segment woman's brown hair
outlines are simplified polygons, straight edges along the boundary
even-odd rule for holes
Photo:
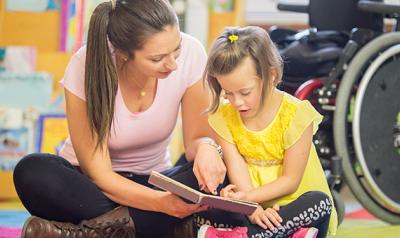
[[[178,25],[177,17],[168,1],[166,0],[117,0],[113,2],[105,2],[98,5],[95,9],[90,19],[87,43],[85,69],[85,89],[87,104],[87,113],[92,134],[97,139],[97,143],[96,147],[100,146],[108,137],[111,130],[111,126],[113,121],[115,99],[118,86],[117,73],[116,67],[109,46],[109,42],[117,52],[122,52],[130,60],[134,58],[134,51],[140,49],[149,37],[164,30],[168,26],[173,26]]]

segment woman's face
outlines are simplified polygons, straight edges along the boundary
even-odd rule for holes
[[[224,97],[229,100],[232,106],[234,106],[243,118],[250,118],[256,115],[258,112],[262,96],[262,81],[257,74],[253,60],[249,57],[245,57],[242,61],[231,73],[225,75],[221,75],[217,76],[217,80],[224,91],[225,94]]]
[[[129,67],[138,75],[148,78],[157,78],[162,79],[168,77],[173,71],[177,69],[176,59],[177,59],[181,51],[181,42],[182,38],[178,27],[176,26],[168,26],[164,28],[164,31],[157,33],[147,39],[144,44],[142,48],[134,52],[134,60],[129,62]]]

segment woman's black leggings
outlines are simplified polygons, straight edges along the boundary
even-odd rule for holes
[[[66,160],[61,157],[50,154],[35,153],[26,156],[18,163],[14,171],[14,181],[16,190],[23,204],[31,214],[37,216],[50,220],[77,223],[85,219],[91,219],[112,210],[119,205],[114,202],[104,195],[98,187],[85,175],[81,173]],[[180,222],[182,219],[175,218],[159,212],[151,212],[133,208],[129,208],[130,214],[135,224],[137,234],[136,237],[157,237],[165,233]],[[162,172],[166,175],[193,187],[198,190],[198,185],[192,171],[192,162]],[[127,178],[146,186],[153,187],[147,181],[150,176],[130,174]]]
[[[81,173],[66,160],[61,157],[50,154],[35,153],[24,157],[17,165],[14,171],[14,181],[17,193],[27,210],[33,215],[50,220],[77,223],[85,219],[91,219],[111,210],[120,205],[107,198],[95,184],[85,175]],[[273,231],[265,230],[257,225],[250,224],[246,216],[212,209],[195,215],[196,225],[209,224],[217,226],[249,226],[249,237],[285,237],[301,226],[312,226],[319,229],[319,237],[326,236],[331,208],[331,202],[326,194],[319,192],[309,192],[300,197],[295,201],[281,208],[279,213],[283,220],[283,229]],[[130,214],[135,224],[137,237],[158,237],[177,225],[182,220],[157,212],[151,212],[129,207]],[[162,173],[193,188],[199,190],[198,184],[192,170],[192,163],[187,163],[174,167]],[[133,181],[149,187],[154,187],[147,182],[149,176],[131,174],[127,177]]]

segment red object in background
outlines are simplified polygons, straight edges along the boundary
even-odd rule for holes
[[[307,99],[308,96],[315,90],[322,87],[324,83],[325,82],[321,79],[311,79],[302,84],[300,86],[296,91],[294,94],[294,96],[301,100]]]
[[[358,210],[350,212],[345,215],[345,219],[358,219],[373,220],[377,218],[375,217],[366,210],[364,209],[358,209]]]

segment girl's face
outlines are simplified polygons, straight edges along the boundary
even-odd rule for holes
[[[250,118],[255,116],[258,112],[260,106],[262,95],[262,88],[263,84],[261,79],[257,74],[255,66],[253,60],[249,57],[245,57],[242,61],[231,73],[224,75],[218,75],[217,80],[221,86],[225,93],[224,97],[229,100],[232,105],[237,109],[240,114],[242,118]]]
[[[176,59],[177,59],[181,51],[181,35],[178,26],[166,26],[163,31],[155,34],[146,40],[142,48],[134,52],[134,60],[129,62],[129,66],[136,74],[146,78],[157,78],[162,79],[168,77],[173,71],[177,69]]]

